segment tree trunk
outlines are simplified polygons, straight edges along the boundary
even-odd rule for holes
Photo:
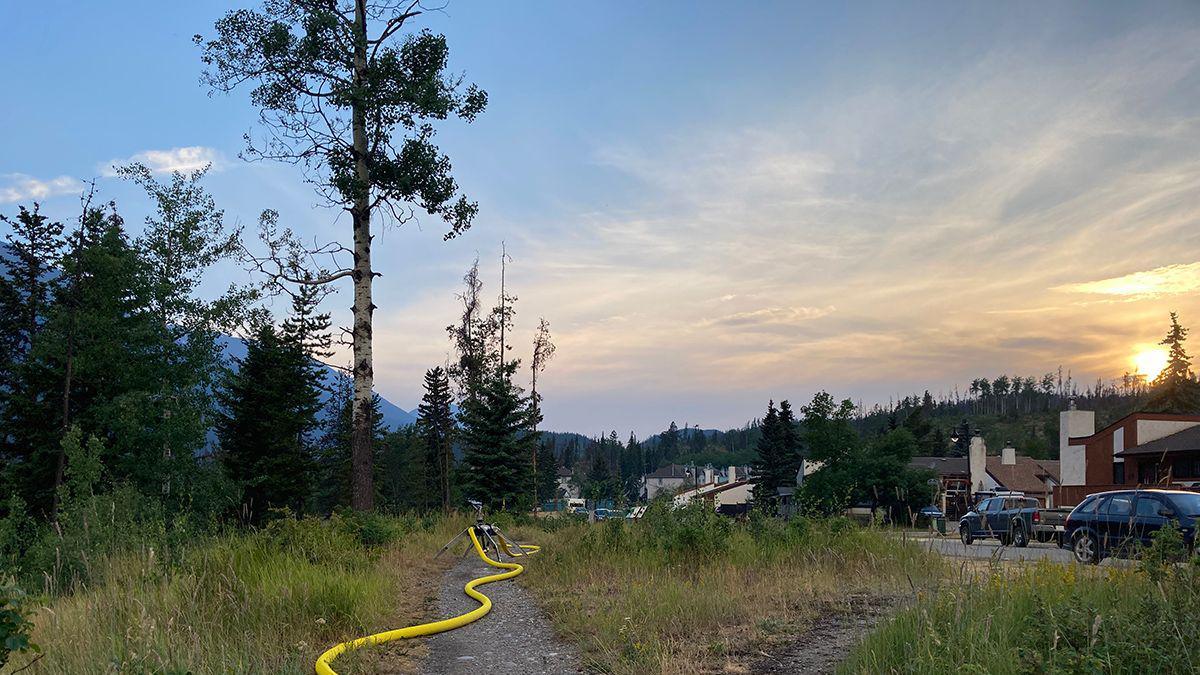
[[[354,284],[353,325],[353,386],[351,448],[351,507],[357,511],[368,511],[374,508],[373,469],[373,422],[372,415],[373,381],[372,319],[373,312],[372,291],[373,274],[370,255],[371,238],[370,225],[370,173],[367,159],[368,143],[365,111],[357,100],[352,109],[352,129],[356,171],[358,182],[352,208],[354,256],[353,280]],[[357,89],[362,84],[367,64],[366,13],[365,0],[356,0],[354,80]]]

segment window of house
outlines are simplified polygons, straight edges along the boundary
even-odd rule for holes
[[[1113,467],[1113,484],[1120,485],[1125,483],[1125,462],[1114,462]]]

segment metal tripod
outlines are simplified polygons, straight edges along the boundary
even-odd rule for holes
[[[504,550],[508,551],[510,555],[523,557],[528,556],[520,545],[506,535],[494,524],[485,523],[482,503],[475,500],[467,500],[475,511],[475,523],[465,528],[445,544],[435,556],[435,559],[448,550],[457,542],[473,530],[484,549],[485,554],[497,561],[501,560]],[[462,555],[466,555],[472,549],[469,545]]]

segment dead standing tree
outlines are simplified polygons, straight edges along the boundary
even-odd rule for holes
[[[433,142],[433,122],[453,115],[470,122],[486,107],[487,93],[446,72],[448,51],[445,37],[425,31],[404,33],[410,21],[424,11],[418,0],[264,0],[261,10],[234,9],[215,23],[216,37],[195,36],[208,69],[203,80],[216,91],[229,92],[246,82],[252,84],[251,100],[258,108],[267,139],[257,144],[248,136],[244,158],[276,160],[300,165],[325,202],[351,214],[352,246],[336,242],[306,250],[289,231],[266,239],[268,255],[249,258],[256,268],[268,272],[271,284],[324,286],[344,278],[352,279],[354,295],[350,333],[353,355],[353,401],[351,506],[359,511],[373,508],[371,403],[373,394],[372,285],[376,272],[371,262],[372,214],[378,212],[402,223],[412,219],[417,208],[448,223],[447,240],[468,229],[479,207],[460,194],[448,159]],[[349,253],[352,265],[314,270],[311,264],[318,254]],[[274,214],[266,214],[264,229],[274,232]]]
[[[537,391],[537,379],[539,372],[543,371],[557,349],[551,339],[549,322],[542,316],[535,335],[531,360],[531,395],[530,399],[533,407],[532,421],[533,425],[532,433],[537,433],[537,426],[542,419],[540,408],[540,397]],[[534,508],[535,514],[538,508],[537,491],[537,446],[535,443],[532,458],[532,468],[534,488]]]

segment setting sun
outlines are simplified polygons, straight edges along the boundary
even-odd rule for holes
[[[1168,355],[1166,351],[1162,349],[1145,349],[1135,354],[1133,358],[1133,362],[1136,372],[1145,376],[1147,381],[1153,381],[1163,369],[1166,365],[1168,360]]]

